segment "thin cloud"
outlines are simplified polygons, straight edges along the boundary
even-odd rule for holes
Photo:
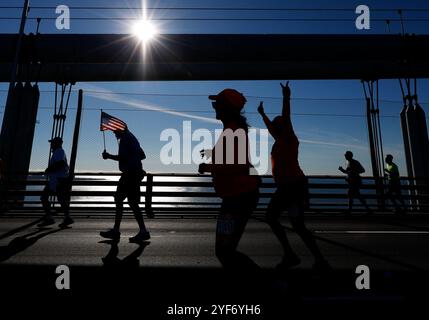
[[[184,112],[176,111],[169,109],[156,105],[151,105],[147,103],[136,100],[130,99],[124,100],[120,95],[116,94],[112,91],[103,91],[103,93],[100,93],[88,91],[86,94],[95,98],[106,101],[113,102],[124,105],[131,106],[144,110],[149,110],[171,115],[177,116],[185,118],[199,120],[205,122],[216,124],[220,124],[220,121],[212,118],[190,114]],[[92,88],[88,90],[93,90],[95,86],[91,86]]]
[[[348,148],[352,148],[364,150],[368,149],[364,146],[360,145],[355,145],[339,143],[322,141],[315,140],[301,139],[300,138],[300,142],[304,143],[320,145],[325,145],[337,147]]]

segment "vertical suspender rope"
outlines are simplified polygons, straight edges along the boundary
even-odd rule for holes
[[[70,97],[71,93],[72,85],[71,83],[69,86],[68,94],[64,111],[61,117],[62,122],[61,123],[59,136],[63,137],[65,124],[66,116],[67,114]]]
[[[380,117],[379,98],[379,83],[377,79],[376,87],[377,93],[376,102],[377,112],[378,132],[380,144],[381,162],[380,170],[381,172],[381,176],[383,176],[385,167],[384,164],[384,156],[383,145],[382,134]]]
[[[371,120],[373,124],[373,130],[375,146],[375,151],[377,166],[377,177],[380,178],[380,170],[381,166],[380,155],[380,143],[378,135],[378,127],[376,119],[376,112],[377,114],[376,106],[374,100],[375,95],[374,90],[374,82],[371,82],[371,91],[370,89],[371,95]],[[376,181],[377,185],[380,181]]]
[[[57,109],[58,97],[57,99],[58,91],[58,85],[59,84],[55,83],[55,90],[54,107],[53,124],[51,134],[51,139],[55,138],[54,137],[55,132],[55,128],[57,113]],[[50,157],[51,159],[52,150],[53,149],[49,148],[48,163],[49,166]]]

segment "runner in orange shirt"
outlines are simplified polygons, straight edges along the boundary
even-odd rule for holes
[[[245,96],[233,89],[225,89],[217,95],[209,96],[215,110],[217,119],[222,121],[224,128],[222,133],[211,153],[212,163],[202,163],[199,167],[199,173],[211,172],[214,186],[217,195],[222,199],[220,213],[217,220],[216,239],[216,255],[224,268],[241,270],[245,269],[254,269],[258,267],[248,256],[236,250],[248,220],[258,202],[259,196],[259,176],[249,174],[252,167],[249,160],[248,127],[246,119],[241,113],[246,101]]]
[[[299,141],[294,132],[291,120],[290,107],[290,98],[291,92],[287,81],[286,85],[281,84],[283,96],[283,106],[282,115],[277,117],[271,122],[264,112],[263,103],[258,107],[258,111],[261,115],[270,133],[273,137],[275,141],[271,153],[273,178],[277,186],[277,188],[269,204],[266,216],[267,222],[282,245],[284,252],[283,258],[277,268],[282,269],[286,269],[297,265],[301,262],[299,258],[294,252],[289,243],[284,227],[280,224],[279,219],[280,215],[285,208],[288,211],[289,219],[296,233],[300,236],[315,258],[314,268],[320,270],[327,270],[331,268],[322,255],[311,232],[306,227],[304,221],[304,211],[308,203],[309,192],[308,187],[308,181],[299,165],[298,156]]]

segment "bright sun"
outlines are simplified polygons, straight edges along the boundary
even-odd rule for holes
[[[156,34],[156,30],[152,23],[150,21],[146,20],[140,20],[135,23],[133,27],[133,34],[137,36],[141,41],[145,42],[153,38]]]

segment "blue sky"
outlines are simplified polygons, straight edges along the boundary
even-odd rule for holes
[[[213,118],[214,114],[207,96],[228,87],[235,88],[248,96],[246,110],[249,122],[254,127],[263,127],[263,122],[255,112],[259,101],[263,100],[268,113],[279,113],[281,108],[281,93],[278,81],[203,81],[199,82],[159,82],[77,83],[74,89],[84,89],[84,109],[77,163],[77,170],[95,171],[116,170],[116,164],[110,161],[103,161],[100,156],[103,148],[102,136],[99,130],[99,109],[103,109],[127,122],[130,128],[139,139],[148,156],[143,166],[150,172],[196,172],[196,165],[163,166],[159,158],[160,150],[164,144],[159,138],[162,130],[168,128],[181,129],[183,120],[189,120],[186,115]],[[295,129],[301,141],[300,160],[303,168],[307,174],[338,174],[337,167],[344,164],[343,152],[350,148],[370,173],[370,165],[366,124],[364,95],[360,81],[290,81],[293,92],[292,110]],[[382,22],[373,22],[369,31],[357,31],[354,24],[354,8],[360,4],[365,4],[372,8],[429,8],[427,1],[264,1],[262,5],[260,1],[168,1],[146,1],[148,7],[186,7],[345,8],[350,8],[350,12],[266,12],[238,11],[230,12],[161,10],[154,14],[154,18],[194,18],[198,17],[255,18],[297,17],[308,18],[350,18],[350,22],[222,21],[154,21],[160,33],[333,33],[348,33],[353,34],[386,33],[386,25]],[[380,84],[381,110],[381,122],[385,152],[394,154],[402,174],[406,174],[403,153],[403,147],[398,114],[402,108],[400,88],[397,80],[382,80]],[[71,27],[69,31],[57,30],[53,20],[42,19],[40,33],[130,33],[133,21],[91,21],[73,20],[73,17],[137,17],[141,13],[131,10],[75,10],[71,9]],[[44,168],[47,162],[48,150],[47,140],[50,136],[54,98],[54,83],[44,83],[40,85],[41,93],[31,166],[34,170]],[[54,6],[61,4],[72,6],[112,6],[131,7],[140,5],[142,1],[43,1],[31,0],[31,6]],[[420,80],[418,86],[419,97],[424,109],[428,112],[429,98],[429,80]],[[65,135],[65,150],[69,155],[75,114],[73,109],[68,114]],[[405,27],[408,33],[428,34],[429,22],[406,22]],[[0,20],[0,33],[16,33],[19,27],[19,20]],[[193,129],[202,128],[213,130],[221,126],[203,119],[192,119]],[[29,17],[56,17],[54,9],[45,10],[32,9]],[[0,83],[0,120],[2,119],[7,87],[7,83]],[[115,153],[117,145],[112,133],[106,132],[107,150]],[[397,18],[396,12],[373,12],[372,18],[385,19]],[[176,110],[186,114],[184,117],[163,112],[145,110],[149,106],[161,109]],[[429,17],[429,12],[405,12],[405,18]],[[20,10],[2,9],[0,16],[20,16]],[[2,0],[1,5],[16,6],[24,1]],[[35,20],[29,20],[25,32],[35,32]],[[74,109],[77,103],[77,92],[73,92],[69,106]],[[392,22],[391,33],[400,33],[400,27],[398,22]],[[95,91],[113,92],[114,96],[99,95]],[[136,95],[121,95],[125,92]]]

